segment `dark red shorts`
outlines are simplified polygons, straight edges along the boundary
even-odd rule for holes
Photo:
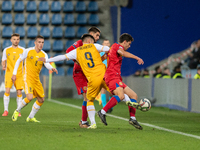
[[[124,88],[128,86],[124,83],[123,83],[121,78],[108,78],[110,79],[105,79],[105,81],[107,85],[109,88],[110,92],[114,95],[113,91],[118,87],[120,87]]]
[[[77,72],[79,73],[74,73],[73,76],[74,81],[77,89],[78,95],[83,94],[81,93],[86,93],[87,89],[87,79],[83,73],[84,72]]]

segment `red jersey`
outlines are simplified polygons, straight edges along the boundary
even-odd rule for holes
[[[83,45],[82,40],[79,40],[72,45],[66,50],[66,53],[68,53],[73,50]],[[76,73],[82,72],[82,70],[79,64],[75,63],[74,62],[73,74]]]
[[[113,76],[117,76],[121,77],[121,70],[122,60],[122,56],[121,56],[116,52],[120,49],[124,49],[123,46],[119,45],[121,44],[114,43],[111,47],[109,51],[107,60],[108,62],[108,66],[105,74],[105,78]]]

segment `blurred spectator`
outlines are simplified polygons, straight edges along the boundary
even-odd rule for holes
[[[162,71],[160,67],[161,66],[157,66],[156,68],[155,66],[155,71],[156,73],[152,76],[155,78],[160,78],[162,75]]]
[[[189,61],[188,65],[190,69],[196,69],[198,64],[200,64],[200,38],[196,43],[192,52],[192,53],[189,54]]]
[[[137,70],[133,75],[135,77],[141,77],[141,70]]]
[[[171,73],[168,67],[165,67],[163,71],[162,78],[165,79],[171,78]]]
[[[195,76],[194,75],[194,79],[200,79],[200,66],[197,67],[197,72]]]
[[[143,73],[142,77],[145,78],[150,78],[149,71],[148,69],[144,69],[143,72]]]
[[[181,65],[179,63],[176,67],[175,65],[173,72],[174,70],[174,74],[172,76],[173,79],[182,78],[183,78],[181,72]]]

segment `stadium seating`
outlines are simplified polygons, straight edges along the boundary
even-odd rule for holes
[[[67,49],[76,42],[73,40],[67,40],[65,45],[65,49]]]
[[[12,22],[12,17],[11,13],[4,13],[2,17],[2,24],[5,25],[10,25]]]
[[[19,45],[20,46],[26,48],[26,45],[24,40],[20,40]]]
[[[37,18],[36,14],[28,14],[27,19],[27,25],[33,25],[37,24]]]
[[[50,36],[50,31],[49,27],[41,27],[40,31],[40,35],[41,35],[45,38],[49,38]]]
[[[48,12],[49,8],[49,5],[47,1],[40,1],[38,10],[40,11],[38,12]]]
[[[99,18],[98,14],[90,14],[88,22],[90,25],[98,25],[99,23]]]
[[[21,12],[20,14],[16,14],[14,20],[14,24],[17,25],[23,25],[25,22],[25,18],[23,14]]]
[[[80,38],[81,38],[82,35],[88,32],[87,28],[85,27],[80,26],[78,29],[77,33],[77,37]]]
[[[73,67],[69,67],[67,70],[67,74],[66,72],[67,76],[72,76],[73,74]]]
[[[12,44],[10,40],[11,39],[5,39],[4,41],[3,39],[2,49],[6,49],[4,48],[11,46]]]
[[[53,51],[59,52],[63,51],[64,48],[62,40],[54,40],[53,45]]]
[[[37,6],[35,1],[28,1],[26,5],[26,11],[29,12],[35,12],[37,10]]]
[[[95,1],[90,1],[88,5],[88,11],[91,12],[97,12],[99,8],[98,7],[98,3]]]
[[[64,25],[73,25],[75,22],[74,15],[72,14],[66,14],[64,18]]]
[[[24,2],[22,1],[15,1],[14,6],[14,12],[23,12],[25,7],[24,6]]]
[[[71,12],[75,9],[74,8],[72,1],[65,1],[63,7],[63,12]]]
[[[35,46],[34,42],[36,41],[34,40],[29,40],[27,47],[29,48],[30,47],[34,47]]]
[[[65,69],[62,67],[58,67],[56,68],[58,72],[58,73],[57,75],[54,71],[54,76],[65,76]]]
[[[73,66],[74,65],[74,61],[72,60],[68,60],[70,61],[66,61],[66,65]]]
[[[15,29],[15,33],[16,33],[20,34],[20,38],[24,38],[25,36],[25,31],[24,27],[23,27],[19,26],[21,27],[16,27]]]
[[[49,52],[51,49],[51,44],[49,40],[45,40],[44,42],[43,49],[45,52]]]
[[[10,38],[13,33],[12,27],[8,26],[9,27],[5,26],[2,31],[2,37],[5,38]]]
[[[51,12],[60,12],[61,10],[61,5],[60,1],[53,1],[51,4]]]
[[[87,19],[86,14],[79,14],[77,15],[76,24],[81,25],[86,25],[87,23]]]
[[[35,38],[38,34],[37,28],[35,27],[29,27],[27,31],[27,37],[30,38]]]
[[[62,38],[63,36],[63,32],[61,27],[54,27],[52,31],[52,37],[55,38]]]
[[[55,62],[56,65],[63,65],[64,64],[64,60],[62,61]],[[59,55],[63,55],[60,53],[58,53],[54,55],[54,57]]]
[[[62,18],[60,14],[53,14],[51,21],[52,25],[61,25],[62,23]]]
[[[12,9],[12,5],[11,1],[6,1],[6,0],[2,2],[1,9],[2,12],[10,12]]]
[[[50,21],[49,15],[47,14],[40,14],[39,20],[39,24],[42,25],[48,25]]]
[[[77,1],[75,9],[77,12],[85,12],[86,10],[86,5],[84,1]]]
[[[68,38],[75,38],[75,36],[76,36],[74,27],[70,27],[68,26],[65,31],[65,36],[63,37]]]

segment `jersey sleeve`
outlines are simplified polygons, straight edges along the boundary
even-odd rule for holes
[[[28,53],[30,49],[23,49],[23,53],[21,54],[19,58],[21,61],[25,59],[26,57],[27,59]]]
[[[7,60],[6,51],[6,49],[4,49],[3,52],[2,61]]]
[[[79,40],[72,45],[66,50],[66,53],[68,53],[73,50],[83,45],[82,42],[82,40]]]
[[[96,44],[94,44],[96,48],[98,51],[99,52],[105,52],[109,51],[110,48],[108,46],[104,46],[99,44],[94,43]]]
[[[66,59],[68,60],[72,60],[72,59],[76,60],[77,57],[76,52],[77,50],[75,48],[74,50],[66,54],[65,55]]]

